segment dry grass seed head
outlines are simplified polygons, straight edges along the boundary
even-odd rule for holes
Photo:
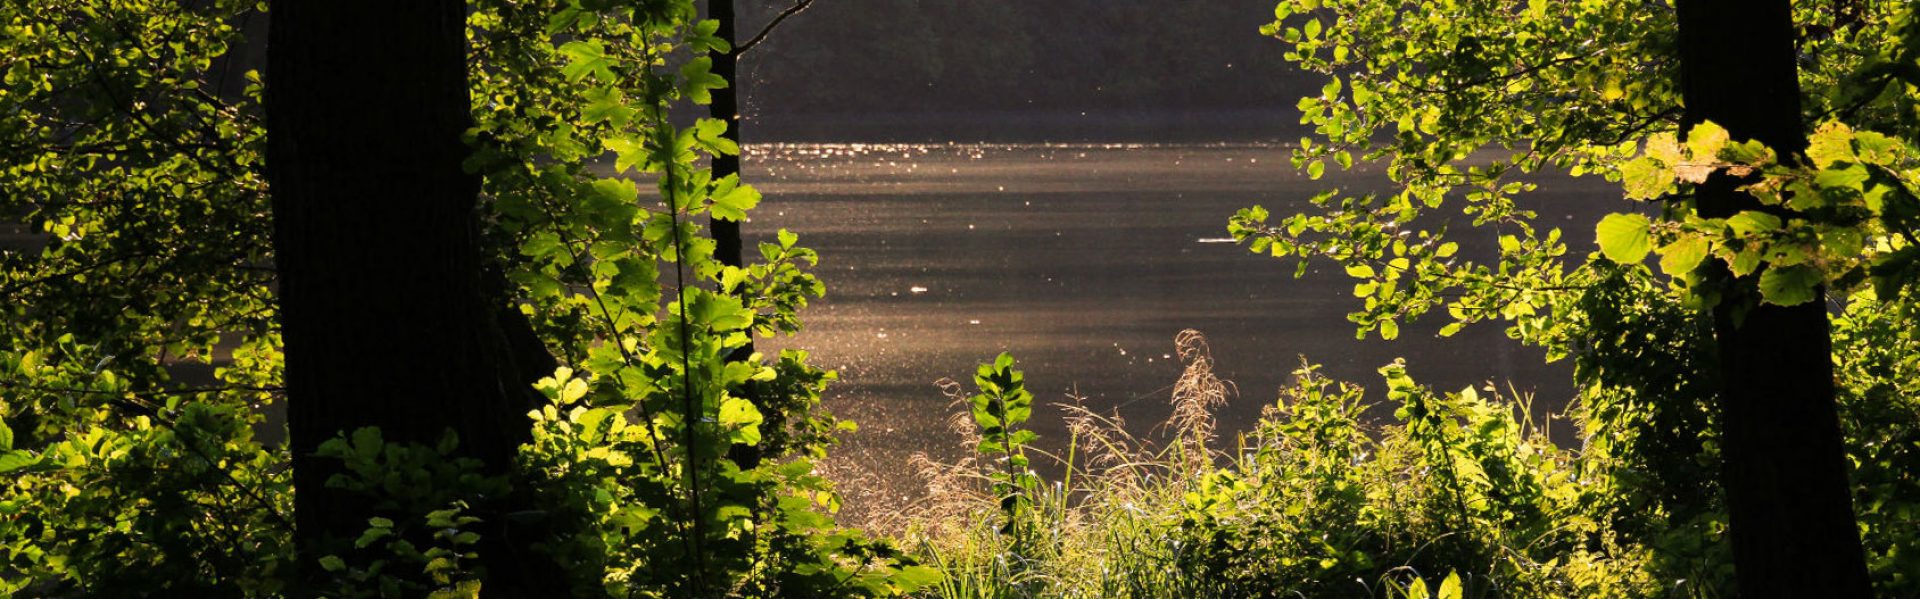
[[[1215,410],[1227,404],[1231,397],[1237,395],[1237,390],[1230,381],[1223,380],[1214,373],[1210,350],[1204,335],[1198,331],[1187,328],[1175,336],[1176,351],[1186,366],[1181,376],[1175,383],[1171,397],[1172,413],[1164,426],[1171,430],[1180,444],[1184,445],[1191,459],[1204,459],[1206,445],[1214,439],[1216,427]]]

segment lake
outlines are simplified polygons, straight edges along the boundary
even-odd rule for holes
[[[1445,340],[1434,336],[1443,319],[1433,317],[1403,328],[1398,341],[1358,340],[1345,315],[1358,307],[1341,270],[1316,262],[1304,278],[1294,278],[1294,263],[1255,255],[1226,239],[1225,221],[1238,209],[1260,203],[1279,215],[1303,210],[1312,194],[1327,188],[1386,189],[1380,169],[1364,165],[1314,181],[1293,172],[1285,144],[762,144],[748,148],[747,177],[767,196],[745,228],[750,238],[769,239],[778,228],[790,229],[823,257],[816,272],[828,286],[827,296],[802,312],[808,328],[796,337],[761,345],[809,349],[816,364],[841,372],[825,405],[861,425],[837,451],[836,464],[870,502],[910,495],[913,485],[901,475],[907,456],[919,451],[950,459],[965,452],[947,417],[956,412],[934,383],[944,377],[969,383],[974,366],[1006,350],[1017,357],[1037,400],[1033,426],[1048,447],[1065,445],[1059,412],[1048,406],[1076,394],[1100,413],[1118,411],[1138,434],[1149,434],[1167,414],[1171,388],[1181,371],[1172,340],[1183,328],[1204,332],[1220,376],[1233,382],[1239,393],[1220,413],[1223,437],[1248,427],[1305,358],[1333,377],[1381,387],[1376,368],[1404,356],[1416,380],[1447,390],[1493,382],[1535,394],[1537,411],[1556,410],[1572,396],[1569,366],[1543,363],[1543,352],[1509,341],[1499,325],[1478,325]],[[1623,209],[1618,189],[1600,180],[1546,176],[1528,204],[1563,228],[1577,254],[1592,251],[1592,223],[1607,211]],[[1495,243],[1490,232],[1458,237],[1470,254]]]

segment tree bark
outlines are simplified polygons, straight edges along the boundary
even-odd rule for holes
[[[741,122],[739,118],[737,68],[740,49],[736,45],[736,14],[733,0],[707,0],[708,17],[719,24],[714,36],[726,41],[729,47],[727,52],[710,51],[709,55],[713,63],[711,72],[729,81],[728,87],[712,90],[712,101],[709,107],[709,117],[726,121],[728,126],[722,137],[732,141],[744,151],[744,146],[739,144]],[[711,217],[709,223],[711,233],[716,243],[715,259],[724,265],[738,267],[745,266],[741,222]],[[750,445],[733,445],[728,452],[728,458],[744,470],[756,467],[762,460],[761,447]],[[710,162],[713,178],[717,180],[727,176],[741,174],[741,155],[714,155]],[[741,389],[735,390],[762,410],[767,409],[755,384],[750,381]],[[727,356],[730,361],[745,361],[754,353],[754,345],[750,333],[747,343]]]
[[[465,3],[460,0],[284,0],[275,2],[269,36],[267,108],[268,155],[286,370],[289,436],[294,469],[295,539],[305,577],[319,573],[313,562],[341,540],[357,538],[374,510],[363,498],[326,487],[339,463],[313,456],[319,444],[343,432],[379,426],[387,442],[433,444],[449,429],[460,437],[459,454],[480,460],[487,475],[506,475],[518,445],[530,438],[528,373],[519,368],[498,305],[483,276],[480,224],[475,212],[480,179],[461,168],[469,150],[461,137],[471,123],[466,64]],[[512,550],[499,505],[477,507],[483,516],[481,553],[489,590],[511,588],[516,576],[541,567]]]
[[[723,120],[729,125],[723,137],[738,144],[741,138],[738,99],[739,83],[737,79],[738,49],[734,47],[736,40],[736,18],[733,0],[708,0],[708,17],[719,24],[715,36],[727,42],[729,48],[728,52],[711,51],[709,55],[713,63],[711,72],[729,81],[728,87],[711,90],[710,118]],[[710,228],[716,242],[715,257],[722,264],[739,267],[745,265],[740,222],[711,217]],[[741,173],[741,156],[714,155],[710,164],[715,180]]]
[[[1738,585],[1744,597],[1867,597],[1871,590],[1850,499],[1850,487],[1835,406],[1830,331],[1823,293],[1816,290],[1816,300],[1791,308],[1757,303],[1756,274],[1736,279],[1717,261],[1713,277],[1725,292],[1713,311],[1723,387],[1720,399],[1723,472]],[[1709,120],[1726,128],[1734,139],[1758,139],[1787,160],[1803,151],[1807,142],[1801,118],[1791,8],[1788,0],[1681,0],[1677,3],[1682,89],[1687,126]],[[1738,188],[1744,182],[1722,172],[1696,189],[1696,210],[1703,217],[1728,217],[1742,210],[1768,209]]]

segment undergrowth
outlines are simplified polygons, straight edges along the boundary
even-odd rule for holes
[[[915,456],[930,498],[892,515],[908,525],[904,542],[946,577],[920,594],[944,599],[1034,597],[1719,597],[1733,594],[1719,487],[1711,398],[1688,378],[1704,359],[1702,335],[1644,280],[1615,271],[1591,289],[1576,360],[1578,399],[1556,418],[1532,420],[1528,396],[1492,385],[1443,392],[1418,384],[1402,360],[1379,368],[1384,394],[1368,395],[1359,384],[1331,379],[1305,359],[1250,431],[1222,443],[1213,414],[1233,395],[1231,384],[1215,376],[1205,339],[1189,330],[1175,340],[1186,370],[1171,394],[1172,415],[1156,435],[1139,435],[1115,413],[1101,413],[1073,400],[1052,405],[1069,426],[1065,454],[1049,456],[1020,443],[999,451],[1020,429],[1018,420],[980,427],[978,404],[954,423],[966,445],[995,449],[951,463]],[[1840,376],[1860,517],[1879,592],[1900,595],[1913,592],[1916,489],[1912,466],[1919,413],[1904,384],[1920,372],[1910,328],[1863,300],[1836,322],[1836,353],[1847,354]],[[1013,455],[1046,455],[1063,474],[1048,480]],[[1628,360],[1675,360],[1674,372],[1619,367]],[[1018,381],[1011,359],[1003,356],[980,373]],[[1546,426],[1564,419],[1579,438],[1555,443]],[[969,398],[950,384],[947,395],[965,403]],[[1636,331],[1646,339],[1594,332]],[[996,397],[990,384],[972,398]]]

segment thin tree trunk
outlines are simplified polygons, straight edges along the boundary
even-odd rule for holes
[[[723,137],[738,144],[741,138],[738,99],[740,84],[737,78],[738,48],[731,48],[736,42],[736,20],[733,0],[708,0],[708,17],[719,24],[715,36],[727,42],[730,47],[727,52],[712,51],[709,55],[713,63],[711,72],[729,81],[729,87],[712,90],[712,101],[709,107],[709,117],[726,121],[729,126]],[[712,234],[716,242],[715,257],[720,263],[731,266],[744,266],[744,256],[740,222],[713,218],[709,221]],[[715,155],[710,162],[714,180],[741,173],[741,156]]]
[[[1835,407],[1829,322],[1822,293],[1800,306],[1755,305],[1755,274],[1736,280],[1717,262],[1714,276],[1729,289],[1749,290],[1726,294],[1713,310],[1723,385],[1721,396],[1723,470],[1738,583],[1743,597],[1867,597],[1871,587],[1851,506],[1850,489]],[[1789,0],[1681,0],[1677,2],[1683,95],[1688,125],[1710,120],[1726,128],[1735,139],[1756,139],[1784,157],[1804,151],[1806,141],[1801,116]],[[1721,173],[1697,189],[1697,211],[1704,217],[1727,217],[1739,211],[1764,208],[1754,197],[1736,189],[1744,182]]]
[[[736,43],[736,18],[733,0],[708,0],[708,17],[719,24],[714,36],[728,42],[728,52],[711,51],[709,55],[713,62],[712,72],[726,79],[730,86],[712,91],[712,102],[709,107],[709,117],[726,121],[729,127],[722,136],[739,146],[741,121],[739,117],[737,69],[739,53]],[[712,217],[709,221],[711,233],[716,243],[715,258],[723,265],[741,267],[745,266],[741,222]],[[728,457],[742,468],[753,468],[760,463],[762,456],[759,446],[737,445],[729,448]],[[741,156],[714,155],[710,164],[714,179],[741,174]],[[758,407],[766,409],[755,384],[750,381],[739,392]],[[750,335],[748,342],[728,356],[730,361],[745,361],[755,352]]]
[[[375,511],[363,498],[325,486],[339,464],[312,455],[324,440],[363,427],[379,427],[388,442],[434,444],[449,429],[459,435],[461,455],[480,459],[487,474],[506,475],[516,448],[531,435],[525,413],[530,394],[485,281],[476,206],[479,178],[461,168],[469,150],[460,137],[471,123],[466,64],[465,3],[460,0],[284,0],[275,2],[270,29],[267,110],[274,233],[286,362],[290,446],[294,463],[296,542],[305,571],[338,541],[356,538]],[[490,589],[510,588],[516,575],[538,566],[514,554],[496,504],[483,527],[482,556]]]

